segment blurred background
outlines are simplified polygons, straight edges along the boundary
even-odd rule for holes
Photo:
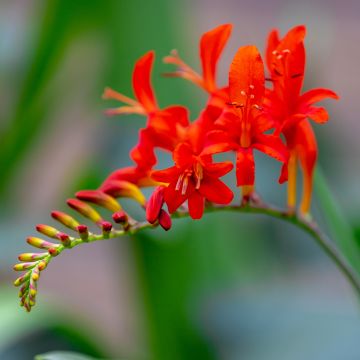
[[[1,0],[0,5],[0,340],[0,360],[29,360],[36,354],[57,350],[77,351],[99,358],[159,360],[208,359],[236,360],[359,359],[360,320],[358,302],[350,286],[336,267],[307,235],[290,225],[260,216],[229,214],[210,214],[198,222],[176,221],[171,232],[149,231],[136,237],[91,244],[74,249],[52,262],[41,278],[37,305],[29,315],[17,305],[17,291],[11,285],[16,275],[11,269],[18,253],[29,251],[24,238],[34,234],[34,224],[51,222],[49,214],[52,209],[65,209],[65,200],[77,190],[96,188],[112,170],[129,165],[128,152],[136,142],[136,133],[145,120],[136,116],[107,118],[102,113],[110,104],[100,99],[106,85],[132,97],[131,75],[134,62],[146,51],[154,48],[157,58],[153,75],[154,85],[161,106],[178,103],[189,106],[194,120],[206,100],[200,90],[182,80],[161,78],[161,73],[170,70],[160,59],[175,47],[188,63],[199,69],[198,42],[202,33],[222,23],[234,23],[233,34],[219,65],[219,84],[226,84],[228,64],[239,45],[254,44],[263,50],[268,32],[276,26],[283,34],[294,25],[307,25],[307,64],[305,89],[327,87],[338,92],[342,101],[326,103],[332,120],[325,126],[314,127],[319,139],[321,172],[317,175],[313,208],[316,218],[334,238],[355,267],[360,268],[354,254],[359,251],[360,225],[359,167],[360,144],[358,140],[360,104],[359,62],[360,3],[356,1],[236,0],[209,1],[142,0],[76,0]],[[279,167],[277,162],[258,156],[257,190],[268,201],[281,206],[285,205],[285,189],[276,183]]]

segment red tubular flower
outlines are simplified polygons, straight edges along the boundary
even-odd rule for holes
[[[294,209],[296,205],[296,168],[299,160],[303,174],[303,196],[300,211],[305,214],[310,211],[313,176],[317,155],[317,147],[316,140],[310,123],[304,119],[308,118],[320,124],[325,123],[328,119],[328,112],[322,107],[314,107],[315,103],[326,98],[339,99],[335,92],[327,89],[314,89],[300,95],[303,82],[305,66],[305,56],[304,39],[306,31],[305,26],[297,26],[289,31],[281,41],[276,30],[271,32],[268,39],[267,52],[267,64],[270,72],[273,88],[267,91],[264,106],[276,125],[278,131],[284,134],[290,152],[289,169],[288,204],[289,208]]]
[[[153,179],[168,184],[164,191],[164,199],[168,207],[170,213],[174,212],[188,199],[188,203],[190,216],[194,219],[200,219],[203,215],[205,200],[219,204],[229,204],[233,198],[233,192],[222,182],[218,178],[223,176],[231,170],[233,166],[230,162],[216,163],[212,163],[208,155],[203,156],[195,153],[189,143],[182,143],[178,145],[173,154],[174,166],[164,170],[153,171],[152,175]]]
[[[262,103],[264,92],[264,66],[260,55],[255,46],[246,46],[240,48],[236,54],[231,65],[229,75],[229,92],[232,108],[228,109],[224,113],[215,123],[219,129],[209,133],[209,141],[211,145],[208,146],[206,152],[211,153],[233,150],[237,151],[236,166],[237,185],[243,187],[243,195],[248,196],[252,193],[255,180],[255,165],[254,161],[253,150],[256,149],[282,162],[286,162],[288,154],[286,148],[282,143],[278,136],[263,134],[272,127],[272,124],[265,115],[262,110]]]
[[[165,74],[165,75],[175,77],[181,77],[190,81],[202,88],[211,95],[210,103],[213,105],[223,106],[224,102],[228,100],[227,88],[219,88],[216,84],[216,71],[217,63],[226,44],[230,36],[232,28],[232,24],[223,24],[203,34],[200,41],[200,55],[202,71],[202,76],[189,66],[180,58],[175,50],[168,56],[164,58],[164,63],[173,64],[177,66],[178,70],[174,72]]]

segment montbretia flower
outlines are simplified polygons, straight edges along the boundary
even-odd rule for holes
[[[194,219],[200,219],[204,213],[205,200],[218,204],[227,204],[231,202],[233,198],[233,192],[218,178],[223,176],[232,170],[233,166],[230,162],[214,163],[211,161],[208,155],[203,156],[195,154],[190,144],[186,143],[180,143],[173,153],[174,166],[164,170],[160,170],[152,172],[152,177],[157,181],[169,184],[163,191],[163,196],[170,213],[174,212],[188,199],[189,214]]]
[[[253,193],[255,180],[255,166],[253,150],[256,149],[282,162],[286,162],[288,154],[286,148],[278,136],[263,133],[272,128],[272,123],[268,119],[262,108],[262,103],[265,89],[264,80],[264,66],[260,55],[255,46],[246,46],[240,48],[237,52],[230,67],[229,78],[229,88],[230,104],[231,108],[225,110],[223,114],[215,123],[218,129],[209,133],[209,144],[206,151],[210,153],[227,151],[232,150],[236,151],[236,169],[237,185],[243,187],[243,196],[248,197]]]
[[[307,117],[320,125],[328,121],[328,113],[324,107],[315,107],[314,104],[326,98],[339,99],[335,92],[327,89],[315,89],[308,91],[301,95],[305,68],[305,52],[304,41],[306,30],[304,26],[298,26],[291,29],[280,41],[277,30],[273,30],[269,35],[266,53],[267,64],[270,72],[272,88],[267,90],[264,105],[268,114],[275,123],[278,133],[283,132],[290,152],[290,159],[288,165],[289,180],[288,191],[288,207],[294,209],[296,205],[296,181],[297,163],[300,163],[303,174],[303,195],[300,210],[304,214],[308,213],[310,209],[314,168],[318,153],[316,139]]]

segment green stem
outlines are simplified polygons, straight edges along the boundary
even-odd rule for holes
[[[346,277],[360,296],[360,281],[356,273],[329,238],[320,228],[316,222],[309,216],[307,217],[292,213],[264,204],[251,205],[247,204],[248,205],[234,206],[218,206],[206,207],[205,212],[230,211],[243,213],[262,214],[285,221],[294,225],[308,233],[334,262]],[[188,211],[174,213],[173,218],[189,217]]]

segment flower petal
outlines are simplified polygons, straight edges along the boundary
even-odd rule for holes
[[[328,121],[329,117],[328,113],[326,109],[322,107],[310,107],[306,113],[306,116],[317,123],[322,124],[326,123]]]
[[[237,152],[236,163],[236,170],[237,186],[242,186],[247,185],[251,186],[254,185],[255,179],[255,164],[254,159],[253,152],[251,148],[239,148]]]
[[[204,211],[205,201],[204,197],[197,191],[194,191],[188,199],[189,213],[192,219],[200,219],[202,216]]]
[[[205,169],[206,173],[214,177],[218,178],[223,176],[229,172],[233,169],[233,165],[231,162],[227,161],[227,162],[216,163],[212,163],[206,164]]]
[[[255,96],[251,101],[254,103],[261,103],[264,93],[264,67],[262,59],[258,49],[254,46],[250,45],[239,48],[230,66],[229,79],[229,83],[230,101],[239,104],[245,104],[246,98],[243,94],[244,91],[248,96],[250,94]]]
[[[299,99],[299,102],[300,106],[303,105],[311,105],[324,99],[328,98],[335,99],[339,99],[338,95],[334,92],[333,91],[328,89],[319,88],[317,89],[313,89],[304,93]]]
[[[190,145],[186,143],[180,143],[175,149],[173,153],[173,159],[177,167],[181,168],[190,166],[194,161],[193,153],[192,149]]]
[[[154,51],[149,51],[139,59],[136,62],[133,74],[133,89],[136,97],[143,107],[149,113],[158,109],[158,107],[154,93],[151,83],[151,72],[154,59]]]
[[[201,183],[199,191],[208,201],[218,204],[227,204],[231,202],[234,196],[234,195],[231,189],[221,181],[219,179],[211,177],[205,177]]]
[[[151,178],[156,181],[164,183],[170,183],[176,181],[180,174],[181,173],[179,169],[175,166],[169,168],[161,170],[156,170],[151,172]]]
[[[200,41],[200,54],[202,66],[203,76],[205,86],[209,92],[216,90],[215,78],[216,72],[216,66],[219,58],[226,44],[231,33],[232,28],[232,24],[226,24],[218,26],[214,29],[204,33]]]
[[[289,155],[288,151],[286,147],[283,143],[280,137],[272,135],[260,134],[256,135],[254,144],[252,146],[256,149],[274,158],[279,161],[283,162],[287,161]]]

